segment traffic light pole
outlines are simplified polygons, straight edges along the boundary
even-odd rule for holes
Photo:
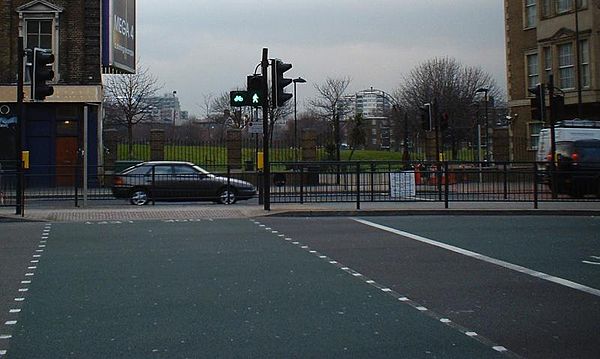
[[[263,116],[263,176],[262,186],[263,190],[263,200],[264,210],[270,211],[270,173],[269,150],[269,109],[268,100],[264,100],[262,108]],[[268,93],[268,84],[267,73],[269,64],[268,55],[268,49],[263,47],[261,64],[262,82],[262,87],[265,95]],[[265,96],[265,99],[270,97]]]
[[[24,215],[23,190],[23,178],[22,174],[23,170],[22,155],[22,139],[24,128],[24,113],[23,109],[24,93],[23,95],[24,82],[23,65],[24,49],[23,36],[18,36],[18,69],[17,74],[18,78],[17,87],[17,113],[18,119],[16,135],[16,182],[16,194],[15,209],[17,215]]]
[[[550,111],[550,116],[548,116],[550,126],[551,150],[551,164],[552,188],[552,198],[557,199],[556,180],[556,143],[555,124],[557,116],[556,108],[554,105],[554,79],[552,73],[549,77],[548,89],[549,93]],[[541,106],[545,108],[545,103]]]

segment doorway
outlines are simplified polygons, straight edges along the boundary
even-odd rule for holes
[[[72,186],[75,184],[75,180],[77,161],[78,141],[78,137],[56,137],[56,182],[57,186]]]

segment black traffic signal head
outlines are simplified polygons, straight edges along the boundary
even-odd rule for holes
[[[52,81],[54,77],[54,72],[52,68],[55,58],[51,51],[49,50],[38,48],[33,48],[33,56],[31,70],[31,99],[43,101],[48,96],[53,95],[54,91],[53,87],[47,84],[47,81]]]
[[[280,107],[293,97],[293,95],[284,91],[285,87],[291,84],[293,80],[289,78],[284,78],[284,73],[292,68],[292,64],[285,63],[277,59],[273,60],[272,67],[272,98],[273,108]]]
[[[248,106],[259,107],[263,107],[266,103],[266,99],[265,92],[266,92],[263,88],[263,76],[259,75],[249,75],[247,78],[247,91],[249,102]]]
[[[531,116],[532,120],[537,121],[544,121],[545,115],[544,117],[545,103],[545,95],[544,86],[538,83],[535,88],[527,90],[527,91],[535,96],[530,99],[531,112]]]

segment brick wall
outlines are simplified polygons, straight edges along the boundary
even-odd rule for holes
[[[101,84],[101,45],[100,41],[101,21],[101,5],[99,0],[47,0],[47,2],[63,7],[63,11],[60,15],[59,63],[60,83],[71,85],[96,85]],[[19,19],[16,11],[18,7],[32,0],[10,0],[2,2],[0,9],[0,66],[0,84],[16,83],[17,51],[17,41],[19,26]]]

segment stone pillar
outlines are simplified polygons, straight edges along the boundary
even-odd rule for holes
[[[164,160],[165,133],[164,129],[151,129],[150,132],[151,161],[160,161]]]
[[[437,153],[436,155],[435,131],[427,131],[425,136],[426,142],[426,149],[425,153],[426,157],[426,161],[437,161],[438,157]]]
[[[242,150],[242,146],[241,129],[228,129],[226,138],[227,154],[227,162],[231,169],[241,169]]]
[[[112,128],[103,130],[104,154],[104,169],[106,172],[110,172],[114,171],[115,163],[117,159],[118,133],[117,129]]]
[[[492,139],[493,160],[500,162],[506,162],[510,161],[510,148],[509,133],[507,128],[497,128],[493,130]]]
[[[317,149],[316,151],[317,143],[317,132],[313,129],[305,129],[302,131],[301,150],[302,148],[301,155],[302,161],[317,161]]]

